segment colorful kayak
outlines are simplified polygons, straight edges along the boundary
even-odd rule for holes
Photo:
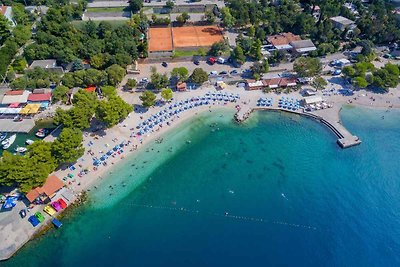
[[[36,216],[34,215],[33,215],[29,217],[28,220],[32,225],[34,227],[36,227],[40,222]]]
[[[44,216],[39,212],[37,212],[36,211],[35,216],[38,220],[40,223],[44,221],[45,220]]]
[[[44,208],[44,212],[45,212],[51,216],[53,216],[56,212],[56,210],[51,206],[49,205]]]
[[[51,203],[52,208],[56,211],[57,211],[57,212],[61,210],[62,208],[59,202],[57,201],[55,201]]]
[[[54,217],[52,220],[53,225],[57,228],[57,229],[61,227],[62,225],[62,223],[56,219]]]
[[[61,197],[60,200],[59,198],[57,202],[60,204],[60,205],[62,209],[63,209],[67,208],[67,204]]]

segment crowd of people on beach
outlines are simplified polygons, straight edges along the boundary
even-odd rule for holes
[[[93,166],[89,169],[79,164],[79,171],[74,164],[69,168],[70,172],[64,177],[64,181],[70,185],[75,184],[80,185],[80,180],[75,176],[81,177],[92,171],[96,171],[102,166],[113,165],[115,161],[113,159],[119,158],[124,158],[124,154],[127,149],[131,152],[138,149],[138,145],[143,144],[143,137],[149,137],[153,133],[158,131],[165,125],[169,126],[173,122],[181,118],[182,113],[196,108],[209,106],[210,111],[212,106],[221,105],[225,105],[229,103],[235,103],[240,99],[240,95],[236,94],[216,91],[218,92],[207,92],[204,96],[192,97],[184,100],[176,101],[170,104],[163,109],[154,114],[149,115],[149,117],[145,119],[141,116],[142,122],[139,123],[136,128],[130,128],[130,139],[120,141],[115,136],[111,141],[115,143],[110,149],[108,143],[101,145],[106,147],[106,151],[101,150],[95,151],[96,143],[103,143],[104,139],[101,137],[88,141],[85,147],[88,149],[86,153],[92,158]],[[163,139],[158,137],[155,141],[157,143],[161,143]],[[120,126],[126,127],[126,123]],[[79,159],[83,162],[83,158]]]
[[[209,92],[204,95],[206,96],[198,97],[194,97],[181,101],[177,101],[155,114],[151,116],[147,119],[137,125],[138,132],[136,134],[137,136],[141,136],[153,131],[156,126],[162,127],[164,122],[168,125],[176,118],[179,118],[179,114],[186,111],[191,110],[197,107],[210,105],[214,105],[217,103],[222,103],[235,102],[240,98],[239,94],[216,92]],[[135,133],[132,133],[131,137],[135,136]]]

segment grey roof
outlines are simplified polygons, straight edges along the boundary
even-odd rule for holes
[[[295,49],[310,48],[314,48],[315,46],[311,40],[309,39],[305,40],[294,41],[290,42],[290,45]]]
[[[55,59],[49,59],[47,60],[37,60],[33,61],[29,68],[31,69],[35,67],[46,68],[53,68],[57,67],[57,64]]]
[[[331,20],[346,26],[349,25],[354,24],[355,22],[349,19],[342,16],[338,16],[330,18]]]

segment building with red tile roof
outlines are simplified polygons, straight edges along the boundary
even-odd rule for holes
[[[31,102],[50,102],[52,94],[50,93],[41,93],[37,94],[31,93],[28,97],[28,101]]]
[[[50,175],[46,180],[46,181],[42,187],[37,187],[33,189],[26,194],[26,198],[32,203],[33,202],[37,199],[39,198],[43,200],[49,198],[58,191],[62,188],[64,187],[64,183],[56,176],[54,175]]]

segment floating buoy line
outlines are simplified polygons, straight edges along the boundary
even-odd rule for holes
[[[308,225],[304,225],[286,222],[284,221],[274,221],[261,218],[244,216],[232,215],[227,212],[223,213],[225,214],[217,213],[208,213],[210,215],[227,218],[236,220],[240,220],[253,222],[268,223],[272,224],[285,226],[313,230],[317,230],[317,228],[313,226]],[[198,210],[195,210],[189,209],[182,207],[181,208],[175,207],[162,206],[133,203],[126,203],[123,205],[131,206],[147,208],[163,210],[168,210],[176,212],[196,214],[206,213],[207,212],[202,212]]]

